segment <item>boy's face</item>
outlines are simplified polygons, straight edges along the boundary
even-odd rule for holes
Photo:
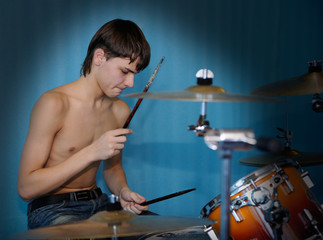
[[[99,84],[103,92],[109,97],[115,97],[119,96],[124,89],[128,87],[133,87],[134,83],[134,75],[137,73],[136,68],[138,59],[131,63],[129,58],[116,57],[103,61],[101,65],[99,66],[96,77]]]

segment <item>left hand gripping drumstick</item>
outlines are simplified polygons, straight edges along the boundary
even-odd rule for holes
[[[162,63],[165,58],[166,57],[163,57],[154,71],[148,82],[145,87],[143,91],[143,92],[147,92],[155,77]],[[143,99],[141,98],[139,98],[133,109],[128,118],[126,122],[123,127],[124,128],[128,128],[129,125],[132,118],[137,110]]]

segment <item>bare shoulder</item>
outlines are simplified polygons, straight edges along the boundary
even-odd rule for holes
[[[68,96],[62,92],[55,90],[51,90],[42,94],[35,104],[33,108],[31,118],[31,122],[36,123],[39,127],[46,123],[51,123],[53,127],[60,128],[63,120],[69,108]]]
[[[63,113],[67,109],[69,104],[68,97],[67,95],[60,91],[55,90],[51,90],[42,94],[40,98],[37,101],[34,108],[48,112]]]
[[[130,108],[126,102],[121,99],[117,98],[115,98],[112,106],[112,110],[114,114],[117,118],[120,125],[120,126],[124,126],[123,125],[127,119],[130,113]]]
[[[121,108],[126,111],[130,111],[130,108],[127,103],[123,100],[119,98],[115,98],[114,101],[114,103],[115,107],[120,108]]]

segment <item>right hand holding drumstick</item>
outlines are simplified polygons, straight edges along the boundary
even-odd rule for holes
[[[94,154],[94,159],[97,160],[105,160],[110,158],[120,153],[123,148],[124,148],[124,144],[127,140],[126,135],[131,134],[134,132],[130,129],[119,128],[119,129],[112,130],[108,131],[101,135],[101,137],[99,138],[94,142],[90,145],[92,150]]]

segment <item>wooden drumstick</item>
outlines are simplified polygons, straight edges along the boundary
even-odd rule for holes
[[[143,99],[141,98],[139,98],[133,109],[123,127],[124,128],[128,128],[130,122],[134,115],[137,110]],[[163,57],[150,78],[143,91],[143,92],[147,92],[155,77],[165,57]]]

